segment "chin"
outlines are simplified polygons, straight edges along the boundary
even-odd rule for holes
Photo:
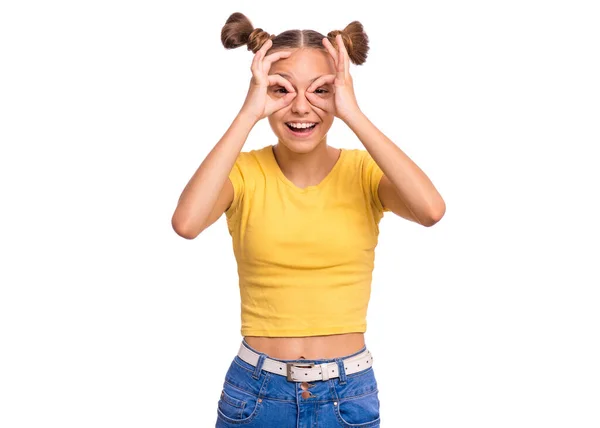
[[[304,153],[308,153],[314,150],[321,140],[322,139],[314,139],[302,141],[284,139],[280,138],[278,142],[292,152],[301,154]]]
[[[281,133],[277,136],[280,143],[290,150],[294,152],[300,153],[304,153],[312,151],[316,146],[318,146],[325,137],[319,132],[312,135],[307,138],[295,138],[290,136],[286,129],[283,129]]]

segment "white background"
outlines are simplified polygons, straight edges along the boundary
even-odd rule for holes
[[[270,34],[294,28],[310,28],[324,33],[361,20],[372,46],[366,64],[351,67],[359,104],[368,117],[426,172],[447,202],[446,216],[432,228],[421,227],[388,213],[382,218],[365,342],[374,355],[384,428],[600,427],[600,369],[598,147],[600,140],[600,16],[592,1],[571,1],[269,2],[210,2],[210,9],[198,1],[12,1],[0,5],[0,216],[0,427],[211,427],[216,422],[216,407],[224,376],[241,340],[236,266],[224,216],[195,240],[187,241],[173,232],[170,220],[183,187],[239,111],[248,87],[252,54],[244,47],[228,52],[220,43],[220,31],[230,13],[240,11]],[[334,122],[328,141],[334,147],[361,148],[361,143],[341,121]],[[276,143],[265,119],[253,129],[244,151]]]

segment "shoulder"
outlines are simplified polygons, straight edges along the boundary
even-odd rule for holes
[[[366,174],[368,174],[373,167],[374,161],[371,156],[369,152],[365,149],[344,149],[346,158],[346,163],[348,167],[364,176]]]
[[[269,151],[266,150],[271,150],[271,146],[267,146],[259,149],[255,149],[247,151],[241,151],[238,156],[236,161],[243,165],[251,167],[252,166],[256,166],[264,163]]]
[[[268,173],[270,166],[270,164],[268,156],[269,154],[267,150],[271,150],[271,146],[267,146],[262,148],[253,150],[241,151],[235,161],[230,177],[234,181],[243,182],[247,185],[263,180]]]
[[[346,152],[346,156],[352,160],[358,163],[362,163],[371,159],[371,157],[369,153],[366,149],[360,149],[355,148],[351,149],[342,149]]]
[[[237,157],[234,165],[234,169],[236,169],[240,172],[243,177],[247,178],[255,174],[261,170],[264,163],[265,155],[265,148],[260,148],[262,149],[257,149],[245,151],[241,151]]]

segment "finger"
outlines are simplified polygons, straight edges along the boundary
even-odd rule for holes
[[[327,84],[333,84],[335,80],[336,76],[332,74],[328,74],[330,75],[324,75],[318,78],[307,88],[307,92],[309,92],[313,93],[319,86]]]
[[[326,49],[334,59],[334,64],[338,65],[337,64],[338,59],[337,58],[337,53],[335,49],[331,43],[328,38],[324,38],[323,41],[323,43]]]
[[[324,111],[329,112],[333,112],[333,109],[332,111],[333,106],[331,100],[326,100],[322,99],[317,95],[313,93],[309,92],[306,92],[306,97],[311,105],[312,105]]]
[[[285,107],[291,103],[297,94],[296,92],[292,92],[294,93],[289,93],[275,102],[274,105],[274,111],[276,111],[281,109]]]
[[[278,60],[280,59],[289,57],[292,53],[289,51],[280,51],[269,55],[264,58],[263,63],[263,72],[268,73],[272,64]]]
[[[342,49],[344,49],[344,45],[342,36],[339,33],[336,37],[338,52],[337,50],[338,55],[337,72],[341,79],[344,79],[345,75],[344,76],[345,70],[345,58],[344,53]]]
[[[274,75],[268,75],[268,86],[270,86],[278,84],[283,87],[287,89],[290,93],[294,92],[295,93],[296,91],[288,80],[277,74],[272,74]]]
[[[268,39],[259,50],[258,53],[261,53],[260,54],[257,60],[257,65],[259,72],[263,73],[262,64],[263,60],[268,50],[272,45],[273,43],[271,39]]]
[[[254,55],[251,67],[252,69],[256,68],[261,60],[261,58],[262,54],[267,51],[264,49],[268,49],[269,43],[272,44],[272,42],[269,38],[263,45]]]
[[[350,75],[349,74],[349,55],[346,48],[344,42],[343,44],[343,39],[340,34],[340,39],[341,43],[340,45],[342,53],[342,56],[344,60],[344,71],[346,76]]]
[[[270,39],[264,43],[262,47],[255,53],[251,66],[251,70],[253,75],[253,80],[256,82],[261,83],[261,80],[263,80],[261,69],[262,69],[261,64],[262,58],[264,54],[269,47],[272,43]]]
[[[250,68],[253,73],[257,72],[258,60],[259,52],[256,52],[253,57],[252,63]]]
[[[269,38],[266,42],[265,41],[259,50],[259,51],[261,54],[261,59],[264,58],[265,55],[268,50],[269,50],[273,43],[272,39]]]

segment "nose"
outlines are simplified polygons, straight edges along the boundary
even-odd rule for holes
[[[305,91],[298,91],[296,96],[292,102],[291,106],[292,112],[299,114],[307,114],[311,111],[311,106],[308,100],[305,95]]]

